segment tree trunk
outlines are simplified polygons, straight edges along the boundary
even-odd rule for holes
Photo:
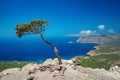
[[[53,44],[49,42],[44,38],[42,33],[40,33],[40,35],[43,41],[51,47],[53,48],[57,58],[58,58],[59,64],[62,64],[62,62],[58,52],[58,50]]]

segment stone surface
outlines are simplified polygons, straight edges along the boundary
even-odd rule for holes
[[[48,59],[44,62],[43,61],[43,65],[47,65],[52,64],[52,59],[50,59],[52,58]]]
[[[119,68],[116,64],[116,66],[114,66],[110,68],[110,72],[115,73],[113,75],[116,77],[120,78],[120,66]]]
[[[33,63],[28,64],[22,68],[21,72],[20,69],[15,72],[15,75],[14,73],[6,75],[1,77],[0,80],[120,80],[120,75],[119,70],[120,68],[117,66],[111,67],[111,70],[109,71],[107,71],[103,69],[97,69],[87,68],[79,66],[77,66],[69,62],[73,62],[68,60],[63,60],[63,63],[65,64],[59,65],[53,65],[49,63],[49,62],[53,61],[52,62],[55,60],[49,59],[45,64],[41,65],[35,64],[31,64]],[[34,70],[34,73],[30,74],[26,73],[26,71],[31,71]],[[10,69],[8,70],[12,71],[14,70]],[[0,73],[0,74],[4,72],[4,71]],[[40,70],[43,69],[45,70]]]
[[[20,68],[10,68],[12,69],[7,69],[3,71],[0,73],[0,77],[3,77],[10,74],[15,74],[21,70]]]

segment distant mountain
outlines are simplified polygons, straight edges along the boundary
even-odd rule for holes
[[[120,56],[120,34],[112,34],[114,35],[110,34],[112,35],[108,34],[110,35],[95,35],[84,37],[80,37],[77,41],[77,42],[84,43],[95,43],[100,44],[102,45],[95,46],[96,50],[90,50],[88,53],[93,56],[93,55],[108,54],[119,54]]]
[[[95,35],[83,37],[80,37],[77,41],[77,42],[84,43],[94,43],[103,44],[109,42],[115,41],[119,41],[120,39],[120,34],[111,34],[107,35]]]

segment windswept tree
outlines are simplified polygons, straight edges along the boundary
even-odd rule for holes
[[[47,25],[48,25],[48,21],[40,20],[35,20],[33,21],[29,22],[31,23],[23,24],[17,24],[15,30],[16,28],[16,32],[17,36],[21,38],[23,35],[27,35],[36,34],[40,34],[41,39],[47,44],[51,47],[53,48],[57,58],[58,58],[59,64],[62,64],[62,62],[58,52],[58,49],[55,47],[57,46],[55,46],[44,38],[43,35],[44,32]]]

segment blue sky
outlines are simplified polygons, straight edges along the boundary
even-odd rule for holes
[[[11,38],[13,39],[17,38],[17,37],[15,33],[15,28],[16,24],[21,24],[30,22],[31,20],[40,19],[44,20],[48,20],[50,23],[47,28],[45,32],[45,35],[48,36],[63,36],[71,34],[86,33],[90,34],[93,33],[101,34],[114,33],[120,33],[120,0],[0,0],[0,39],[7,39]],[[102,29],[99,28],[103,25]]]

